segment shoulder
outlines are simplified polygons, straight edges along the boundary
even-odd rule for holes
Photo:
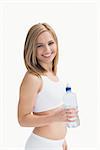
[[[20,86],[20,89],[25,89],[29,91],[31,89],[35,90],[39,90],[39,89],[41,86],[41,78],[35,75],[34,75],[31,73],[27,71],[24,76]]]

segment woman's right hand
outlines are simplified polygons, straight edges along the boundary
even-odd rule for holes
[[[78,110],[74,108],[59,108],[53,111],[53,116],[52,116],[54,121],[57,121],[57,122],[72,122],[72,121],[75,121],[74,119],[72,120],[72,118],[75,118],[77,116]],[[71,119],[71,120],[70,120]]]

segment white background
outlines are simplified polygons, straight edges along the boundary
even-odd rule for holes
[[[32,25],[41,22],[46,22],[52,26],[56,32],[58,37],[59,45],[59,52],[60,54],[59,59],[58,70],[58,74],[61,79],[65,84],[68,82],[72,85],[72,89],[77,93],[78,102],[79,106],[79,112],[81,124],[79,128],[73,129],[68,129],[68,133],[66,137],[70,150],[97,150],[97,138],[99,138],[98,131],[98,114],[99,110],[97,98],[98,87],[97,80],[99,76],[97,68],[99,63],[98,55],[97,50],[97,46],[99,47],[99,44],[97,45],[97,31],[96,8],[96,3],[93,1],[83,2],[75,1],[77,2],[69,1],[71,2],[66,2],[45,3],[8,3],[1,4],[0,14],[2,18],[2,23],[0,28],[2,41],[1,46],[1,51],[2,57],[0,58],[1,64],[2,69],[0,70],[1,76],[0,112],[0,148],[6,150],[10,149],[17,150],[23,150],[24,145],[26,140],[30,134],[33,128],[28,128],[20,127],[17,120],[17,107],[19,95],[19,87],[23,77],[26,70],[23,59],[23,51],[24,43],[27,32]]]

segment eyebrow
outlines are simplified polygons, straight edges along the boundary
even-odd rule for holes
[[[36,43],[36,45],[42,44],[44,43]]]
[[[45,43],[36,43],[36,45],[43,44]],[[49,42],[53,42],[55,41],[52,40],[48,41],[49,44]]]

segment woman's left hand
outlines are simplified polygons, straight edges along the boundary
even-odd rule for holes
[[[67,143],[65,139],[63,145],[63,150],[68,150],[67,147]]]

